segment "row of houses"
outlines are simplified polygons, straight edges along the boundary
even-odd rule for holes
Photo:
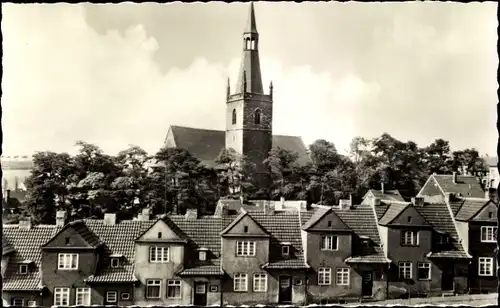
[[[29,220],[3,226],[2,247],[3,298],[5,303],[16,306],[121,305],[211,305],[332,303],[364,298],[378,300],[406,295],[413,296],[496,291],[496,227],[497,205],[486,196],[478,181],[472,177],[451,175],[432,175],[417,196],[407,203],[397,191],[370,190],[359,206],[343,199],[338,206],[307,205],[304,201],[255,201],[243,203],[238,200],[220,200],[213,216],[199,216],[196,210],[188,210],[185,215],[164,215],[152,218],[146,208],[135,221],[117,221],[115,214],[106,214],[103,220],[87,219],[68,222],[65,211],[57,212],[56,225],[32,225]]]

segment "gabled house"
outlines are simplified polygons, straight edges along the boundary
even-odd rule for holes
[[[363,197],[361,204],[366,205],[371,205],[373,199],[376,198],[380,199],[383,202],[405,202],[404,198],[402,196],[399,191],[400,190],[388,190],[384,189],[384,185],[382,183],[381,185],[381,189],[380,190],[370,189]]]
[[[385,297],[386,286],[384,274],[384,269],[389,261],[383,253],[373,210],[367,206],[360,205],[356,207],[347,206],[336,208],[324,206],[320,206],[306,212],[301,212],[302,231],[305,250],[306,262],[311,267],[307,289],[312,300],[323,303],[332,302],[344,299],[363,297]]]
[[[470,257],[464,249],[459,236],[451,213],[444,202],[436,204],[424,202],[424,197],[412,198],[412,202],[405,202],[383,203],[376,199],[372,205],[377,215],[379,230],[384,247],[384,253],[392,262],[388,275],[390,285],[397,288],[403,288],[408,294],[419,295],[441,294],[445,292],[462,293],[467,291],[467,268]]]
[[[451,193],[460,197],[485,198],[485,192],[481,184],[475,176],[467,175],[459,175],[455,172],[450,175],[444,175],[432,174],[424,184],[417,196],[418,197],[434,197],[438,196],[444,198],[447,193]]]
[[[8,305],[24,307],[29,306],[39,306],[44,305],[43,297],[47,294],[47,290],[41,280],[42,275],[41,268],[41,252],[40,247],[56,233],[58,229],[55,225],[33,225],[29,219],[20,221],[18,225],[3,225],[2,245],[3,249],[2,260],[2,298]]]
[[[490,199],[472,198],[460,198],[449,203],[451,208],[455,208],[455,219],[459,233],[468,252],[472,257],[469,269],[469,290],[473,293],[479,293],[496,292],[498,283],[496,275],[497,271],[497,257],[496,255],[497,243],[496,239],[498,230],[497,225],[497,215],[498,205]]]

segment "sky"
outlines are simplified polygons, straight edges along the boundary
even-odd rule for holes
[[[224,130],[226,85],[228,76],[234,88],[242,54],[242,34],[247,20],[249,3],[168,3],[103,5],[81,4],[2,4],[3,59],[2,102],[3,155],[30,155],[37,151],[76,152],[75,141],[82,140],[99,145],[106,153],[115,154],[131,145],[139,145],[152,155],[161,147],[170,124]],[[325,139],[334,143],[339,151],[347,150],[354,136],[373,138],[385,132],[402,141],[411,140],[424,147],[437,138],[449,140],[453,149],[475,148],[484,153],[495,155],[497,136],[496,128],[497,78],[497,4],[493,2],[474,3],[430,2],[387,3],[335,2],[276,3],[258,2],[255,6],[264,89],[272,79],[274,87],[274,112],[273,133],[301,136],[307,146],[317,139]]]

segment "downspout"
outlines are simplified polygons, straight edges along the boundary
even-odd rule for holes
[[[387,263],[386,280],[386,300],[389,299],[389,275],[390,267],[390,263]]]

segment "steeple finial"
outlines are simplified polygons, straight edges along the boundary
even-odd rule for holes
[[[273,85],[272,81],[270,81],[269,90],[269,94],[271,97],[272,99],[273,95]]]
[[[254,8],[253,0],[251,3],[250,1],[250,6],[249,15],[246,28],[245,31],[245,33],[258,33],[257,31],[255,15]]]
[[[227,81],[227,98],[229,98],[230,94],[230,79],[228,76]]]

